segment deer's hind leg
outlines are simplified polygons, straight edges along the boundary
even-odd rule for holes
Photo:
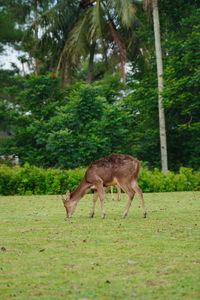
[[[111,186],[110,185],[111,197],[113,201],[115,200],[114,197],[114,188],[115,187]]]
[[[118,201],[120,201],[122,196],[121,195],[121,189],[117,184],[116,188],[117,186],[117,193],[118,195],[117,194]]]
[[[124,219],[127,216],[131,205],[135,194],[135,192],[131,186],[131,185],[126,183],[120,182],[119,183],[119,187],[123,189],[122,190],[128,195],[128,200],[127,205],[123,214]]]
[[[132,186],[134,190],[138,195],[140,199],[141,203],[141,205],[143,213],[144,218],[146,218],[147,214],[147,212],[145,208],[144,200],[142,191],[138,185],[137,181],[135,180],[132,181]]]

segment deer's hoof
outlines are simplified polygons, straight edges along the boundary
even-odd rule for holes
[[[147,216],[147,212],[144,212],[143,217],[146,218]]]

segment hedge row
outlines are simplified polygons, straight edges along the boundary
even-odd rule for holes
[[[45,194],[64,194],[67,189],[72,190],[76,187],[84,175],[85,169],[83,168],[79,168],[72,170],[48,169],[44,169],[28,165],[30,164],[26,164],[22,167],[18,166],[13,167],[9,167],[5,165],[0,165],[0,195],[18,195]],[[195,172],[191,169],[182,167],[177,174],[170,171],[165,175],[157,169],[151,171],[143,167],[140,172],[139,184],[143,191],[144,192],[160,192],[183,191],[195,191],[200,190],[200,172]]]
[[[73,190],[80,181],[84,174],[85,170],[82,168],[71,170],[49,169],[45,169],[31,166],[27,163],[22,167],[19,166],[9,167],[5,165],[0,165],[0,195],[21,195],[44,194],[57,194],[64,193],[68,189]]]

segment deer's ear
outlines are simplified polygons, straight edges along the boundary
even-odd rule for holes
[[[69,189],[66,193],[66,201],[69,201],[70,199],[70,193]]]

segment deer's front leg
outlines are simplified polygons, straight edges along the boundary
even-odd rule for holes
[[[106,216],[105,211],[104,203],[105,197],[105,193],[104,189],[103,184],[102,182],[98,182],[97,184],[96,182],[96,186],[99,198],[100,198],[101,204],[101,217],[104,218],[105,218],[105,214]]]

